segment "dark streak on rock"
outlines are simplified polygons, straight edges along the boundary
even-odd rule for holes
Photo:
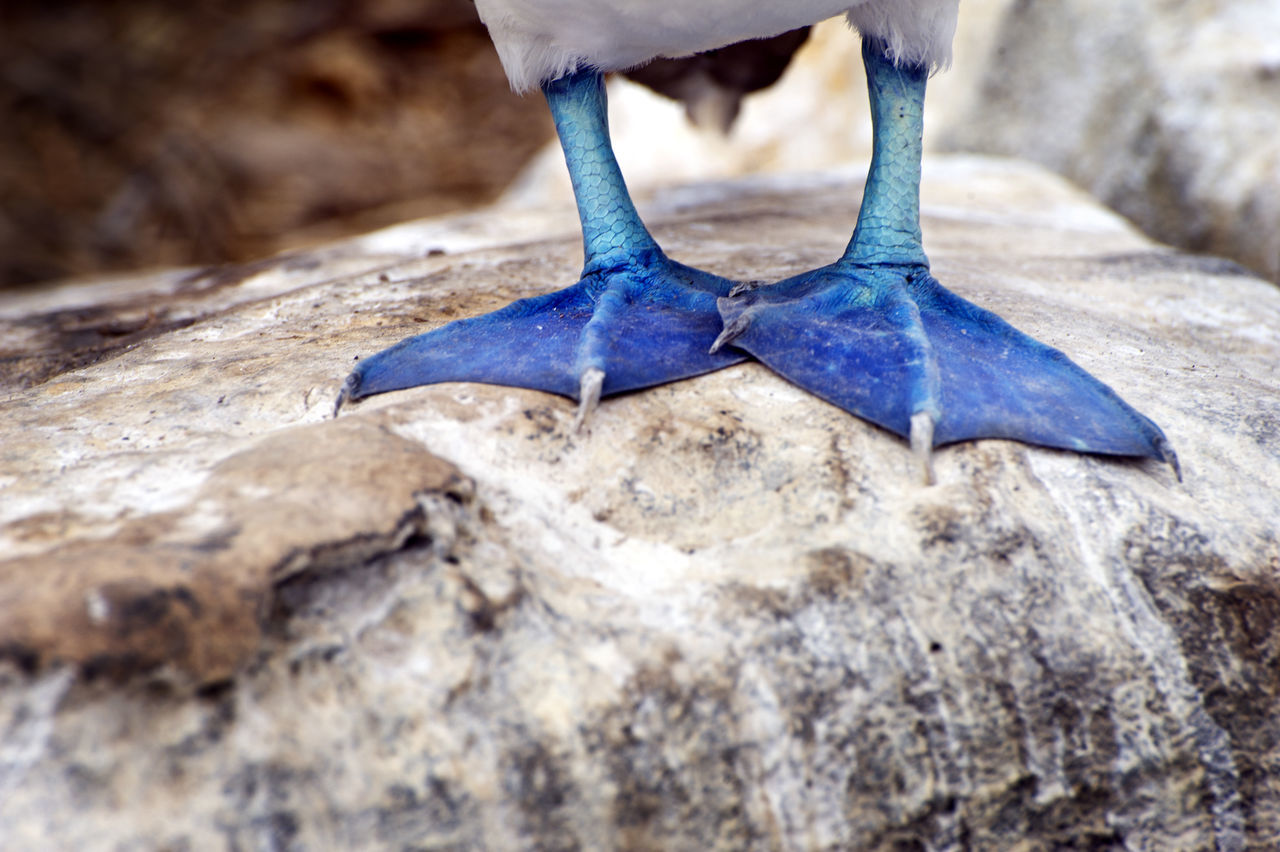
[[[1126,540],[1124,553],[1163,619],[1173,630],[1188,666],[1189,675],[1213,723],[1226,734],[1230,754],[1220,754],[1215,739],[1202,731],[1198,736],[1210,788],[1204,791],[1216,813],[1240,807],[1248,834],[1272,837],[1280,827],[1280,792],[1269,757],[1280,742],[1280,716],[1275,712],[1280,691],[1280,574],[1280,551],[1273,541],[1271,565],[1232,566],[1212,549],[1211,539],[1200,530],[1173,517],[1153,512]]]
[[[572,831],[568,812],[577,789],[571,779],[572,774],[563,758],[550,751],[544,744],[534,737],[524,737],[521,746],[506,755],[504,785],[519,808],[524,821],[526,836],[539,838],[539,848],[555,852],[576,852],[582,848],[582,844]]]
[[[467,849],[464,838],[458,836],[452,845],[448,839],[460,833],[465,817],[471,817],[472,808],[464,791],[454,788],[445,780],[433,774],[428,774],[420,790],[407,783],[393,784],[386,791],[383,804],[376,808],[372,815],[376,826],[375,837],[381,843],[388,846],[402,842],[407,838],[431,838],[430,849]]]
[[[705,838],[708,848],[744,849],[757,847],[764,836],[744,812],[748,784],[743,762],[751,746],[739,742],[734,706],[733,671],[715,672],[691,684],[680,683],[666,670],[647,666],[636,673],[628,684],[624,699],[591,729],[604,739],[594,744],[606,763],[606,771],[614,791],[612,821],[620,850],[669,848],[690,836]]]
[[[121,681],[140,672],[152,670],[155,666],[155,661],[135,652],[125,652],[121,653],[106,653],[95,655],[81,663],[80,674],[83,680],[90,683],[100,679]]]
[[[1240,264],[1226,258],[1164,250],[1116,254],[1090,258],[1090,261],[1106,265],[1124,267],[1126,273],[1131,275],[1150,274],[1164,275],[1173,272],[1194,272],[1206,275],[1254,278],[1257,274]]]
[[[198,696],[203,702],[203,714],[197,729],[164,750],[170,758],[189,758],[220,747],[237,718],[235,697],[232,691],[234,682],[229,679],[208,686],[199,691]]]
[[[461,603],[468,616],[472,628],[481,633],[493,631],[498,625],[499,618],[507,612],[515,609],[527,598],[527,592],[523,586],[518,586],[502,598],[496,601],[486,594],[483,589],[465,574],[458,574],[466,594]]]
[[[135,316],[126,320],[120,317],[130,309],[126,306],[114,306],[68,309],[26,318],[16,324],[37,332],[40,343],[18,354],[0,354],[0,385],[10,390],[29,388],[46,382],[66,372],[95,364],[120,354],[149,339],[188,327],[197,322],[194,316],[171,317],[163,308],[152,305],[138,305]]]
[[[0,643],[0,662],[8,662],[12,664],[26,676],[32,676],[37,672],[40,660],[40,655],[36,650],[28,646],[14,642]]]

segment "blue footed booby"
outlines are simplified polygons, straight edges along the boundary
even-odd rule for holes
[[[1088,453],[1156,458],[1177,466],[1176,456],[1160,428],[1062,353],[1023,334],[995,315],[953,294],[932,277],[922,242],[919,209],[924,92],[929,74],[950,63],[958,0],[475,0],[514,89],[541,88],[550,107],[566,159],[581,219],[585,260],[580,280],[568,288],[516,302],[487,315],[452,322],[362,360],[346,382],[338,403],[396,389],[447,381],[472,381],[544,390],[579,400],[578,426],[602,397],[690,377],[754,358],[803,389],[909,440],[929,481],[933,447],[990,436]],[[766,286],[740,284],[668,259],[639,218],[611,149],[602,74],[788,32],[842,13],[861,37],[873,119],[873,154],[856,227],[844,254],[827,266]]]

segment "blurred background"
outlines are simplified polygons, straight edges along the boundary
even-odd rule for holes
[[[411,219],[442,215],[490,204],[534,204],[568,197],[568,184],[543,99],[513,96],[470,0],[187,0],[7,0],[0,8],[0,288],[29,288],[52,280],[152,267],[244,261]],[[1193,251],[1225,256],[1273,280],[1280,280],[1280,4],[1272,0],[1055,0],[963,0],[954,68],[931,81],[926,144],[931,151],[1005,154],[1036,160],[1076,181],[1156,238]],[[842,20],[816,27],[777,85],[746,98],[730,134],[691,125],[682,106],[621,77],[609,84],[618,157],[637,196],[664,184],[771,171],[800,171],[865,162],[871,141],[858,51]]]

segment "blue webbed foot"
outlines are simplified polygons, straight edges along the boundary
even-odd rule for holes
[[[1000,318],[950,293],[930,275],[918,217],[923,104],[928,68],[896,61],[886,43],[864,38],[863,49],[873,121],[873,154],[855,232],[838,262],[770,286],[719,300],[726,327],[712,349],[732,342],[802,388],[910,440],[931,482],[930,452],[934,446],[976,438],[1004,438],[1084,452],[1157,458],[1179,467],[1162,430],[1060,352],[1021,333]]]
[[[931,447],[977,438],[1003,438],[1084,452],[1160,459],[1177,468],[1177,460],[1161,429],[1059,351],[1022,333],[997,316],[953,294],[936,281],[923,264],[859,266],[839,263],[719,301],[726,328],[717,344],[731,341],[795,384],[848,411],[911,440],[926,461]]]
[[[582,223],[585,264],[580,282],[566,289],[517,302],[484,316],[458,321],[403,342],[360,363],[348,379],[336,405],[380,392],[446,381],[472,381],[549,391],[579,400],[578,427],[601,397],[707,373],[746,359],[740,352],[708,352],[721,327],[716,301],[734,286],[733,282],[667,259],[642,223],[628,193],[610,144],[604,87],[600,74],[591,70],[571,72],[543,86],[561,140]]]
[[[716,299],[727,295],[734,283],[671,260],[657,250],[644,250],[611,269],[586,271],[579,283],[556,292],[520,300],[484,316],[460,320],[406,340],[360,362],[347,380],[338,405],[382,392],[441,382],[469,381],[541,390],[579,400],[584,415],[599,397],[640,389],[705,373],[746,360],[742,353],[728,350],[710,354],[708,350],[722,327]]]

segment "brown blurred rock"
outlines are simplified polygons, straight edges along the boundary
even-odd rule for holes
[[[352,360],[428,327],[570,283],[582,263],[573,210],[497,212],[419,223],[197,279],[180,272],[5,297],[0,303],[0,344],[42,346],[49,314],[124,309],[126,327],[143,299],[185,321],[4,387],[0,427],[0,627],[10,664],[0,665],[0,849],[331,848],[1016,849],[1267,849],[1280,829],[1280,549],[1273,520],[1280,515],[1280,292],[1237,267],[1155,246],[1079,192],[1037,168],[1004,161],[934,158],[926,164],[923,231],[940,280],[1077,359],[1164,427],[1184,463],[1181,485],[1166,467],[982,440],[940,451],[937,487],[921,487],[905,443],[795,389],[755,363],[602,403],[587,434],[573,432],[574,404],[544,393],[453,383],[375,397],[330,420],[334,398]],[[778,278],[828,261],[844,247],[859,202],[860,177],[837,173],[677,188],[644,206],[656,236],[674,257],[730,276]]]
[[[264,0],[230,7],[220,3],[80,2],[16,2],[0,11],[0,223],[0,286],[101,270],[248,259],[306,242],[418,216],[470,207],[495,197],[553,131],[541,98],[517,98],[510,92],[494,51],[468,0],[401,0],[314,2]]]

